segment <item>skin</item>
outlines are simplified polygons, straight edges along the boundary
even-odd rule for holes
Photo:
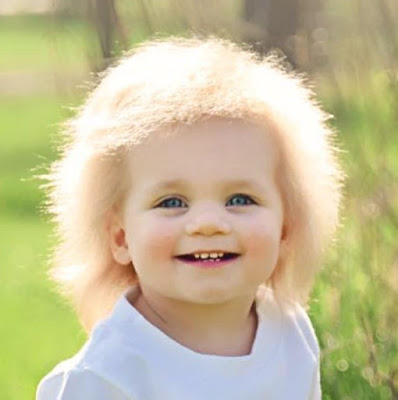
[[[110,244],[114,258],[121,264],[133,264],[140,283],[140,291],[135,297],[131,295],[128,299],[145,318],[179,343],[199,353],[233,356],[250,354],[258,323],[254,303],[257,288],[271,276],[283,247],[283,207],[275,176],[278,159],[276,149],[270,137],[260,128],[244,122],[215,119],[187,127],[181,127],[171,136],[165,137],[161,132],[135,148],[129,155],[128,162],[131,185],[121,216],[114,213],[110,227]],[[222,250],[241,254],[238,258],[218,268],[206,269],[191,265],[176,259],[176,255],[189,254],[200,250]],[[172,179],[182,180],[183,186],[175,185],[152,191],[153,186]],[[229,183],[242,180],[254,182],[251,187]]]

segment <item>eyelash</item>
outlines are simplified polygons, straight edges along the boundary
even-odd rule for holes
[[[245,206],[250,205],[257,204],[250,196],[243,194],[237,194],[232,197],[228,200],[230,201],[230,200],[239,196],[248,200],[252,203],[249,204],[244,204],[234,205],[237,206]],[[183,201],[177,197],[171,197],[163,200],[154,207],[157,208],[175,208],[177,207],[172,207],[164,206],[168,201],[172,200],[176,200]]]

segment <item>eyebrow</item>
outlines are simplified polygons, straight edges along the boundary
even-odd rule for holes
[[[170,180],[162,181],[153,185],[148,188],[148,193],[155,193],[166,190],[175,189],[188,189],[190,185],[189,186],[189,182],[179,179]],[[263,186],[252,180],[239,179],[239,180],[226,181],[224,185],[225,189],[238,188],[245,188],[260,191],[265,190],[265,186]]]

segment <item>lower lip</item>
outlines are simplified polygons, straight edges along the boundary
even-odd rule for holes
[[[237,257],[226,260],[218,261],[203,260],[199,261],[182,260],[177,258],[177,260],[184,263],[185,264],[189,264],[199,268],[210,269],[215,269],[219,268],[236,260],[239,257]]]

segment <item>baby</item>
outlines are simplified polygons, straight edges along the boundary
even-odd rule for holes
[[[303,77],[285,70],[280,60],[272,54],[262,58],[228,41],[219,39],[175,38],[146,43],[134,49],[106,72],[77,115],[66,126],[67,139],[62,148],[62,156],[52,166],[44,187],[48,193],[47,209],[54,217],[59,238],[54,254],[51,275],[60,285],[61,291],[71,299],[89,338],[77,354],[59,364],[41,380],[37,390],[36,400],[321,400],[320,353],[317,339],[306,309],[321,255],[337,226],[342,179],[333,142],[333,132],[326,124],[329,117],[316,102]]]

